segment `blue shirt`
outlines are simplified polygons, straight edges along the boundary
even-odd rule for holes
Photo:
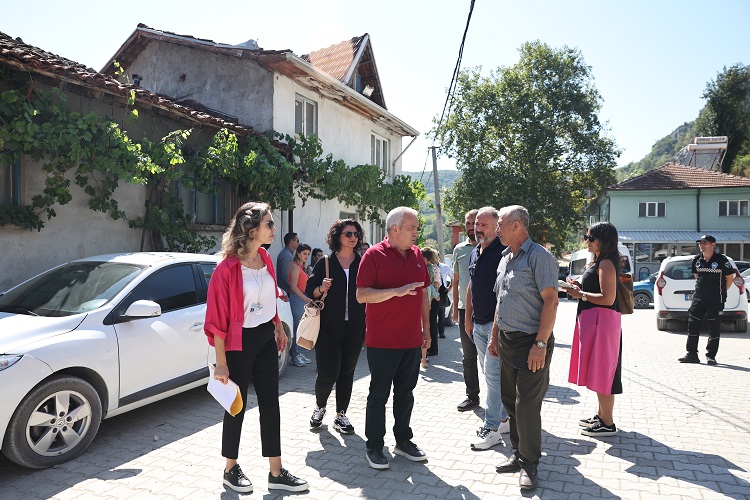
[[[488,247],[481,251],[481,243],[472,250],[469,261],[469,271],[473,313],[472,320],[478,324],[487,324],[493,321],[497,300],[493,290],[498,266],[506,247],[500,243],[500,238],[496,237]]]

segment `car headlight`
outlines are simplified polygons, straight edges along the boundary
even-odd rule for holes
[[[13,365],[21,359],[23,355],[0,355],[0,371],[1,371]]]

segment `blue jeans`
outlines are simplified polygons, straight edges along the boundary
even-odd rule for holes
[[[486,379],[487,393],[485,407],[485,415],[484,426],[494,429],[498,428],[501,421],[508,417],[507,413],[501,402],[501,376],[500,374],[501,362],[500,358],[492,356],[488,353],[488,343],[493,323],[481,324],[474,323],[473,334],[473,339],[476,346],[480,364]]]
[[[297,344],[297,327],[304,313],[305,302],[294,294],[289,297],[290,306],[293,317],[293,332],[290,349],[290,356],[293,358],[301,353],[299,346]]]

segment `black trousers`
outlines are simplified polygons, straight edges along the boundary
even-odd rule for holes
[[[475,401],[479,401],[480,390],[478,370],[478,355],[475,343],[471,337],[465,332],[465,309],[458,309],[458,325],[463,355],[462,354],[463,375],[466,387],[466,396]]]
[[[438,310],[438,330],[439,336],[444,336],[445,332],[446,320],[445,316],[446,310],[446,306],[439,305]]]
[[[367,354],[368,363],[371,374],[371,381],[367,400],[365,434],[367,439],[366,444],[367,449],[382,449],[384,445],[385,429],[385,408],[393,386],[393,413],[395,422],[393,430],[396,443],[412,439],[413,435],[410,423],[414,402],[413,390],[417,384],[421,354],[421,348],[405,349],[388,349],[367,347]]]
[[[351,398],[355,370],[364,340],[363,325],[356,326],[349,321],[345,321],[343,327],[338,331],[321,330],[315,348],[318,374],[315,385],[316,404],[320,407],[325,407],[334,385],[336,385],[336,411],[347,411]]]
[[[439,302],[436,300],[432,300],[430,310],[430,329],[431,345],[427,352],[428,355],[436,355],[439,353],[438,344],[438,329],[439,307]]]
[[[547,350],[544,368],[533,373],[528,367],[528,357],[536,338],[536,334],[519,334],[514,338],[508,338],[501,332],[499,336],[499,347],[501,359],[501,400],[509,416],[511,447],[516,450],[522,463],[536,466],[541,456],[541,406],[549,384],[549,369],[554,346],[554,335],[550,336],[547,342]]]
[[[697,355],[701,321],[705,317],[709,324],[709,332],[710,336],[707,345],[707,357],[715,358],[719,347],[721,320],[720,312],[723,310],[723,304],[715,303],[708,303],[704,302],[699,299],[694,299],[689,310],[688,327],[688,337],[686,347],[687,352],[693,354]]]
[[[243,399],[243,408],[234,418],[226,411],[224,415],[222,439],[222,456],[229,459],[237,459],[242,426],[247,405],[247,393],[251,378],[257,397],[260,417],[262,452],[263,457],[276,457],[281,455],[278,361],[278,352],[274,334],[274,324],[270,321],[255,328],[243,328],[242,351],[227,351],[226,356],[230,379],[238,385]]]

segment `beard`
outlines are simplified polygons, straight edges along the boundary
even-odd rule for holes
[[[476,236],[474,231],[469,231],[471,232],[467,232],[467,238],[471,241],[476,241]]]

